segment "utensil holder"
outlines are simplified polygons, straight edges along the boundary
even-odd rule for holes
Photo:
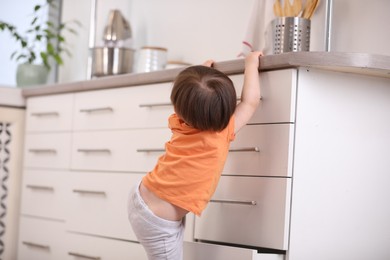
[[[273,54],[279,54],[287,52],[310,51],[310,37],[311,21],[300,17],[280,17],[272,20],[272,38]]]

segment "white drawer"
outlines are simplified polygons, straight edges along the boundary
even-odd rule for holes
[[[22,199],[21,213],[28,215],[61,220],[65,220],[65,212],[64,205],[69,202],[66,199],[67,185],[69,176],[69,172],[40,170],[25,170],[23,176]]]
[[[248,125],[242,128],[233,142],[231,142],[230,150],[223,172],[224,175],[246,175],[269,176],[292,176],[292,168],[294,128],[294,124],[270,124],[268,125]]]
[[[68,201],[66,207],[68,214],[66,225],[68,230],[85,233],[109,237],[137,241],[136,237],[133,232],[127,216],[127,200],[130,189],[142,178],[143,174],[106,173],[76,172],[72,172]]]
[[[71,130],[72,126],[73,94],[62,94],[58,95],[35,97],[27,98],[26,126],[26,132],[40,132],[63,131],[67,131]]]
[[[18,248],[18,260],[42,260],[65,259],[66,255],[66,246],[64,222],[62,222],[47,220],[37,218],[23,217],[20,218],[20,230]]]
[[[74,130],[88,130],[121,129],[146,127],[150,128],[157,127],[167,127],[169,115],[173,113],[173,107],[170,103],[170,94],[173,83],[159,83],[161,84],[146,85],[134,87],[112,89],[79,93],[75,94],[74,121]]]
[[[70,157],[71,137],[71,133],[44,133],[42,134],[27,134],[25,140],[24,163],[24,167],[29,168],[39,168],[62,169],[68,169],[70,165]]]
[[[72,156],[72,161],[71,165],[72,169],[81,170],[125,171],[138,172],[147,172],[153,169],[157,161],[158,157],[162,154],[165,143],[171,138],[171,131],[167,128],[162,129],[153,129],[110,131],[86,132],[74,133],[73,139]],[[157,149],[156,153],[153,149]]]
[[[203,243],[197,242],[184,242],[184,260],[206,260],[210,259],[215,260],[284,260],[284,255],[278,254],[260,253],[256,250],[242,248]]]
[[[260,103],[259,107],[249,123],[277,123],[294,122],[295,120],[296,80],[297,71],[294,69],[289,69],[287,70],[283,70],[264,72],[260,74],[261,95],[262,99]],[[236,88],[237,94],[240,98],[244,79],[244,75],[233,75],[235,76],[230,76]]]
[[[67,246],[67,258],[65,259],[72,260],[92,259],[107,260],[123,260],[127,259],[142,260],[147,260],[147,256],[141,244],[130,242],[90,236],[78,234],[74,234],[69,231],[66,236]]]
[[[222,176],[216,192],[208,206],[201,216],[196,218],[195,223],[195,239],[228,243],[282,250],[287,250],[288,246],[291,182],[291,178],[251,177],[244,177]]]

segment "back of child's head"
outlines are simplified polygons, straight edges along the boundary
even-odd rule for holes
[[[181,118],[189,125],[197,129],[203,130],[220,131],[227,127],[229,121],[235,110],[237,99],[235,89],[231,80],[223,73],[213,68],[205,66],[191,66],[182,71],[176,78],[174,84],[171,95],[171,100],[177,114]]]

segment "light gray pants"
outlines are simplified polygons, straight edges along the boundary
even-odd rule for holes
[[[184,225],[183,221],[172,221],[163,219],[155,215],[148,207],[141,197],[139,190],[139,183],[129,192],[128,205],[128,216],[134,232],[138,239],[145,249],[149,260],[183,260],[183,247]]]

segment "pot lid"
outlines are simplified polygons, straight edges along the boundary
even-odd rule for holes
[[[106,41],[115,41],[127,39],[132,37],[132,33],[131,28],[129,23],[123,16],[120,11],[120,10],[115,9],[110,11],[107,24],[105,27],[103,36],[103,40]]]

